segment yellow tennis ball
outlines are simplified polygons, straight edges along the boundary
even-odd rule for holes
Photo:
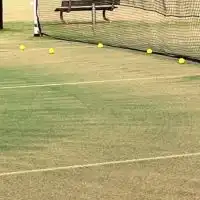
[[[55,52],[54,48],[50,48],[49,50],[49,54],[54,54]]]
[[[180,64],[184,64],[185,63],[185,59],[183,58],[179,58],[178,63]]]
[[[103,44],[102,43],[98,43],[98,48],[103,48]]]
[[[20,47],[19,47],[21,51],[24,51],[25,50],[25,46],[24,45],[20,45]]]
[[[148,48],[150,49],[147,49],[147,54],[151,54],[153,52],[152,49]]]

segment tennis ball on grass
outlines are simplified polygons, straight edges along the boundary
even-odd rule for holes
[[[147,50],[147,54],[152,54],[152,52],[153,52],[151,48],[150,48],[148,49]]]
[[[49,54],[54,54],[55,52],[54,48],[50,48],[49,50]]]
[[[103,48],[103,44],[102,43],[98,43],[98,48]]]
[[[21,51],[24,51],[26,47],[24,45],[20,45],[19,48]]]
[[[183,58],[179,58],[178,63],[180,64],[184,64],[185,63],[185,59]]]

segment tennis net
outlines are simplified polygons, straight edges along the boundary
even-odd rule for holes
[[[41,33],[63,40],[93,43],[103,42],[103,44],[117,47],[126,48],[144,51],[149,48],[153,49],[153,52],[175,56],[180,56],[193,59],[200,60],[199,56],[200,50],[200,0],[114,0],[66,0],[62,1],[58,0],[38,0],[38,17]],[[91,12],[93,14],[96,7],[96,17],[94,14],[92,19],[97,18],[92,22]],[[105,7],[109,10],[103,13]],[[107,16],[103,16],[102,13],[107,14]],[[111,9],[107,8],[111,5]],[[55,11],[57,8],[58,12]],[[107,20],[108,17],[110,21]]]

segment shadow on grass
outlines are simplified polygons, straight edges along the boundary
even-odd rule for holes
[[[5,40],[20,39],[29,39],[33,34],[33,24],[30,22],[5,22],[4,27],[4,29],[0,31],[0,37]]]
[[[179,57],[183,57],[187,59],[199,60],[199,55],[200,37],[194,37],[194,35],[200,32],[200,26],[194,21],[190,23],[178,21],[168,22],[160,22],[148,23],[144,21],[114,21],[110,23],[103,21],[98,22],[93,29],[91,22],[72,21],[66,24],[58,21],[41,21],[41,25],[44,35],[50,36],[52,37],[44,37],[44,39],[55,39],[96,44],[100,42],[110,46],[117,47],[126,48],[134,50],[145,51],[149,48],[152,48],[154,53],[164,54],[165,55]],[[5,29],[0,34],[6,39],[11,37],[29,40],[34,40],[38,41],[38,39],[33,37],[33,26],[32,22],[10,22],[5,24]]]
[[[145,51],[149,48],[153,49],[154,53],[164,54],[165,55],[179,57],[183,57],[187,59],[198,60],[199,56],[200,37],[194,37],[200,30],[200,26],[194,21],[190,23],[186,21],[182,22],[179,20],[173,20],[169,22],[165,21],[160,22],[148,23],[144,21],[124,21],[114,21],[111,23],[97,23],[94,29],[91,24],[75,22],[68,24],[63,24],[59,22],[54,21],[50,22],[42,22],[42,26],[45,34],[54,38],[57,39],[80,42],[91,43],[95,44],[101,42],[109,46],[125,48],[136,50]]]

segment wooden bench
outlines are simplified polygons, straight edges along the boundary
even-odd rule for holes
[[[103,19],[107,21],[111,21],[106,17],[106,11],[113,11],[116,7],[117,9],[117,5],[120,5],[120,0],[63,0],[61,4],[61,7],[56,8],[55,11],[56,12],[60,12],[60,18],[62,22],[66,22],[64,20],[63,13],[69,13],[72,11],[92,11],[92,24],[95,25],[96,23],[96,11],[99,10],[103,11]]]

